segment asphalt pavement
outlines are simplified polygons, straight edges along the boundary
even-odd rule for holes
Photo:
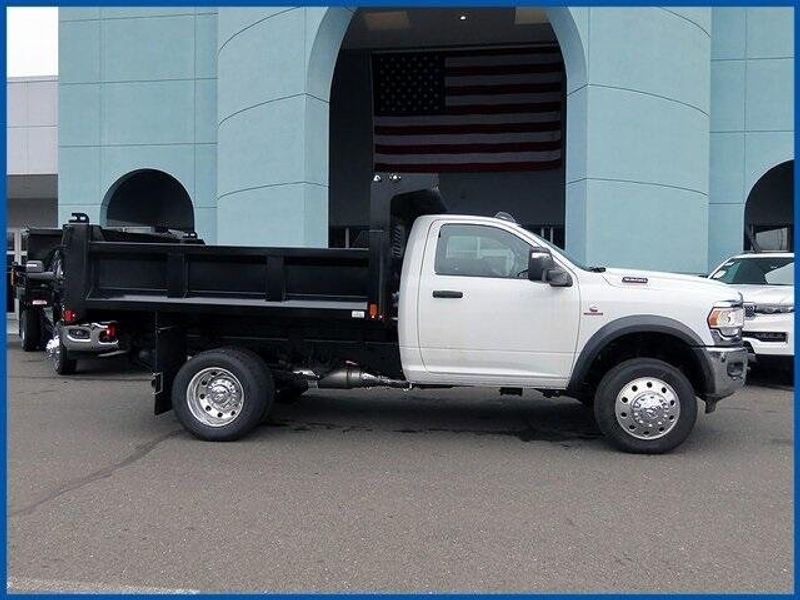
[[[549,400],[531,392],[518,399],[483,390],[309,392],[297,406],[276,406],[267,422],[246,439],[232,443],[203,443],[184,433],[172,414],[153,416],[148,376],[115,360],[95,361],[72,378],[53,376],[42,353],[23,353],[13,337],[8,337],[8,591],[189,592],[193,591],[468,592],[790,592],[793,588],[793,392],[786,382],[762,374],[759,383],[720,403],[716,414],[700,415],[693,435],[677,451],[661,457],[619,454],[604,443],[588,410],[570,399]]]

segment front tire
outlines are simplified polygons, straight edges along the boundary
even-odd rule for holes
[[[245,349],[223,348],[203,352],[193,357],[182,366],[175,378],[172,390],[172,406],[179,421],[190,433],[201,439],[211,441],[224,441],[235,440],[249,433],[266,415],[274,400],[274,383],[268,368],[259,356]]]
[[[40,347],[42,334],[40,316],[37,310],[28,308],[21,311],[20,320],[20,334],[22,349],[27,352],[37,351]]]
[[[618,449],[633,453],[659,454],[669,452],[684,442],[693,429],[697,416],[697,402],[692,385],[680,370],[661,360],[644,358],[637,358],[623,362],[609,371],[600,382],[595,397],[594,410],[597,424],[608,441]]]

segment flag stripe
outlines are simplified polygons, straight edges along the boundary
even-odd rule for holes
[[[563,69],[563,64],[559,61],[558,63],[528,64],[513,64],[497,65],[445,66],[445,72],[447,76],[465,76],[488,75],[510,75],[536,73],[550,73],[561,72]]]
[[[396,155],[411,154],[456,154],[524,152],[529,151],[534,152],[556,150],[561,148],[561,139],[548,141],[528,142],[487,143],[455,144],[413,145],[375,145],[376,154]]]
[[[442,114],[416,115],[411,118],[407,116],[391,116],[379,115],[374,118],[376,125],[385,126],[408,125],[454,125],[463,124],[468,125],[479,124],[556,122],[561,120],[559,110],[548,113],[543,113],[478,115],[446,115]]]
[[[507,65],[532,64],[559,64],[562,58],[558,55],[541,55],[520,54],[511,56],[477,56],[473,55],[461,57],[452,57],[448,55],[445,59],[445,63],[447,67],[476,66]]]
[[[430,163],[435,164],[473,164],[481,161],[489,164],[527,162],[539,160],[543,161],[554,160],[560,157],[560,150],[528,152],[510,152],[489,154],[485,153],[476,153],[456,154],[445,156],[437,154],[397,155],[388,155],[376,154],[376,161],[399,165],[404,164]]]
[[[455,50],[447,51],[446,57],[454,57],[494,56],[532,55],[549,54],[560,55],[560,50],[558,46],[554,45],[548,45],[546,46],[534,46],[514,47],[492,48],[481,48],[462,50]]]
[[[562,92],[562,85],[560,81],[537,83],[501,84],[465,85],[460,86],[454,85],[448,85],[444,88],[448,96],[458,96],[471,95],[475,96],[482,95],[499,95],[514,94],[535,93]]]
[[[540,102],[538,103],[502,104],[490,105],[452,105],[446,107],[446,114],[458,115],[469,114],[497,114],[520,113],[554,112],[560,109],[561,102]]]
[[[533,81],[537,83],[548,83],[561,82],[563,78],[563,72],[555,72],[551,73],[540,73],[532,77],[530,73],[517,74],[466,76],[446,76],[444,80],[445,87],[489,84],[496,85],[506,84],[529,83]]]
[[[456,144],[517,143],[553,141],[561,138],[561,131],[546,131],[544,132],[504,133],[500,137],[496,134],[461,134],[455,138],[451,135],[415,135],[409,136],[387,135],[375,135],[375,145],[407,146],[412,145]]]
[[[512,104],[534,104],[538,105],[544,102],[556,103],[560,105],[562,94],[550,92],[551,93],[525,94],[505,94],[494,96],[472,95],[463,96],[447,97],[445,103],[446,106],[468,105],[480,104],[487,105]]]
[[[495,134],[553,131],[561,131],[561,121],[550,121],[535,123],[511,123],[455,125],[446,124],[438,125],[381,126],[375,126],[375,133],[379,135],[393,135],[402,136],[425,135],[468,134]]]
[[[555,169],[561,167],[561,158],[555,160],[543,161],[534,161],[514,163],[485,163],[481,162],[456,164],[443,164],[419,163],[397,164],[382,162],[375,162],[375,170],[381,172],[430,173],[457,173],[534,171]]]

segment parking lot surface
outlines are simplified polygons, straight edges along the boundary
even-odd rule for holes
[[[185,434],[171,413],[153,417],[148,376],[112,360],[94,362],[71,379],[52,375],[43,353],[22,353],[15,339],[8,337],[8,587],[10,591],[494,591],[789,592],[793,589],[792,534],[793,393],[789,387],[753,385],[721,403],[714,415],[700,415],[694,433],[680,449],[666,456],[626,456],[607,447],[595,427],[590,411],[570,399],[547,400],[532,391],[517,399],[485,390],[311,392],[296,406],[276,406],[267,422],[246,439],[235,443],[204,443]]]

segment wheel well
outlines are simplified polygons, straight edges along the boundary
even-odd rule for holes
[[[622,335],[612,340],[601,349],[593,359],[580,384],[579,394],[593,394],[604,374],[620,363],[633,358],[650,358],[659,359],[679,369],[689,380],[697,394],[701,394],[704,388],[704,378],[702,367],[688,344],[677,336],[656,332],[636,332]]]

